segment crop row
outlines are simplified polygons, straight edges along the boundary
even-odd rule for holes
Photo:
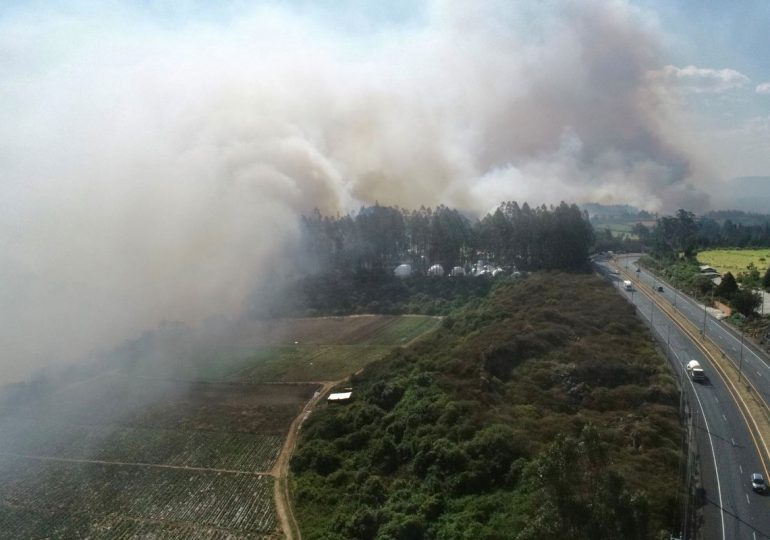
[[[194,524],[227,529],[238,532],[272,533],[277,526],[272,497],[273,480],[269,477],[244,474],[231,474],[131,466],[67,463],[14,458],[4,458],[0,464],[0,503],[12,507],[74,513],[86,511],[98,515],[121,515],[142,520]]]
[[[112,540],[127,540],[139,538],[150,538],[154,540],[175,540],[181,538],[189,540],[265,540],[276,537],[274,534],[255,532],[233,532],[204,526],[150,522],[113,515],[100,516],[84,512],[54,512],[4,506],[0,504],[0,534],[3,539],[56,538],[108,538]]]
[[[92,426],[59,424],[21,419],[5,419],[0,422],[0,452],[18,454],[135,463],[146,463],[250,471],[268,471],[277,458],[283,438],[279,435],[132,428],[96,425]]]

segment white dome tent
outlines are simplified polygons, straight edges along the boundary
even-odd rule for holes
[[[443,276],[444,274],[444,270],[442,266],[438,264],[433,264],[428,270],[428,275],[433,276]]]
[[[412,269],[411,265],[407,264],[399,264],[394,270],[394,276],[401,278],[405,278],[410,277],[412,273]]]

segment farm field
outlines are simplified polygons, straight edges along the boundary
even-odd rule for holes
[[[735,276],[746,271],[748,265],[753,262],[763,276],[765,270],[770,266],[770,249],[730,249],[708,250],[698,252],[697,258],[703,264],[707,264],[714,267],[721,273],[731,272]]]
[[[216,337],[181,331],[146,342],[139,351],[89,378],[65,385],[14,408],[0,410],[0,532],[1,538],[114,538],[193,539],[282,538],[273,499],[275,478],[280,478],[279,455],[292,422],[321,387],[319,383],[341,379],[438,326],[440,318],[361,316],[354,317],[245,322]]]
[[[112,425],[71,425],[13,418],[0,422],[0,454],[11,454],[128,463],[135,463],[229,470],[254,471],[269,471],[275,462],[283,441],[283,435],[152,429],[128,428]]]
[[[176,525],[181,524],[193,530],[200,526],[211,527],[237,534],[249,534],[263,537],[273,534],[276,528],[276,518],[272,503],[273,480],[269,477],[243,474],[227,474],[167,469],[153,469],[135,466],[119,467],[107,465],[52,462],[15,458],[0,461],[0,498],[3,502],[0,520],[10,522],[5,530],[29,527],[28,513],[43,513],[40,522],[32,525],[42,537],[75,536],[72,529],[111,538],[110,531],[114,524],[130,530],[145,523]]]
[[[334,379],[348,374],[383,356],[393,347],[403,345],[437,327],[440,322],[440,318],[424,316],[387,316],[366,315],[360,316],[244,321],[223,336],[206,340],[205,346],[176,345],[182,351],[169,357],[164,355],[164,362],[158,362],[155,354],[140,358],[121,368],[126,375],[205,381],[248,381],[252,382],[311,381]],[[294,367],[283,367],[286,361]]]

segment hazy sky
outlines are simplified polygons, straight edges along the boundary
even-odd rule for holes
[[[486,212],[502,200],[628,203],[653,210],[702,209],[720,205],[720,186],[734,176],[770,175],[770,75],[767,4],[601,0],[511,2],[507,0],[211,2],[129,1],[7,1],[0,3],[0,301],[1,381],[57,359],[66,359],[131,336],[164,320],[196,321],[216,313],[239,313],[246,296],[280,266],[296,238],[298,215],[314,208],[343,213],[375,201],[404,206],[448,204],[472,212]]]

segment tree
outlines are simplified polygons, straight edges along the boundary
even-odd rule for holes
[[[716,289],[716,294],[720,297],[727,300],[730,301],[738,290],[738,285],[735,278],[731,272],[726,272],[728,273],[724,274],[720,283]]]
[[[745,316],[751,316],[760,305],[762,300],[758,294],[748,289],[739,289],[734,295],[730,306]]]
[[[740,273],[737,279],[745,286],[752,287],[759,287],[761,282],[759,271],[756,266],[752,261],[747,267],[747,271]]]
[[[762,284],[765,289],[770,289],[770,266],[766,271],[764,275],[762,280]]]
[[[644,224],[640,223],[636,223],[630,232],[636,234],[641,242],[647,244],[650,240],[651,235],[650,231]]]

